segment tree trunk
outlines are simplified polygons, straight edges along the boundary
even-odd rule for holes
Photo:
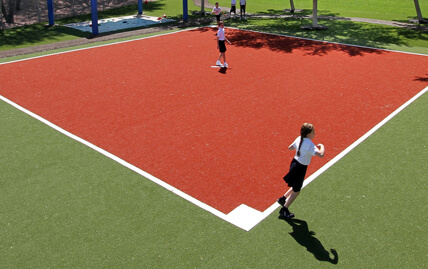
[[[420,7],[419,2],[418,0],[414,0],[414,2],[418,18],[419,22],[420,22],[424,21],[421,11]]]
[[[3,2],[4,1],[0,0],[0,30],[1,30],[5,29],[3,27],[3,11],[2,13],[3,7]]]
[[[291,7],[290,9],[293,13],[295,10],[294,1],[292,0],[290,0],[290,5]]]
[[[313,0],[313,27],[316,28],[318,27],[318,23],[317,10],[317,0]]]
[[[40,7],[39,4],[39,0],[36,0],[36,4],[38,19],[39,24],[42,20],[41,17]]]
[[[16,6],[15,10],[17,11],[21,10],[21,0],[16,0]]]
[[[204,4],[205,0],[201,0],[201,11],[202,15],[205,15],[205,8],[204,6],[205,2]]]
[[[8,8],[6,9],[4,4],[2,0],[1,3],[1,8],[4,18],[7,24],[8,23],[14,23],[14,15],[16,0],[8,0]]]

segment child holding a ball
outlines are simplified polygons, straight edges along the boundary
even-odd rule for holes
[[[290,206],[300,193],[306,173],[307,167],[310,163],[313,156],[323,157],[325,153],[325,149],[323,144],[316,145],[311,141],[315,136],[314,126],[309,123],[304,123],[301,127],[300,136],[296,138],[294,142],[289,146],[289,150],[297,150],[290,166],[289,172],[283,178],[290,188],[284,195],[276,201],[283,206],[280,211],[280,215],[287,218],[293,218],[294,214],[289,211]]]

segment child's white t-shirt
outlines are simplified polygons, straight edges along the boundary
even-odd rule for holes
[[[246,5],[246,0],[240,0],[240,4],[242,5]]]
[[[224,28],[219,27],[217,34],[218,39],[224,41],[225,39],[225,33]]]
[[[219,15],[221,11],[221,8],[220,7],[216,8],[218,7],[214,7],[212,11],[213,13],[214,11],[215,15]]]
[[[300,156],[297,156],[297,152],[299,148],[301,138],[300,136],[295,139],[292,145],[296,149],[296,153],[294,157],[298,162],[304,165],[309,165],[311,161],[312,156],[316,156],[315,155],[318,149],[312,141],[308,138],[304,138],[303,142],[300,148]]]
[[[236,5],[236,0],[231,0],[231,5]]]

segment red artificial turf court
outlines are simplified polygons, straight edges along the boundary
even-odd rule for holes
[[[217,59],[215,28],[202,28],[149,38],[0,65],[0,73],[4,78],[0,87],[1,95],[72,133],[115,155],[201,201],[227,214],[242,203],[263,212],[286,190],[282,178],[288,169],[293,153],[287,150],[288,145],[298,136],[301,124],[305,122],[314,123],[317,134],[313,142],[326,144],[325,159],[314,158],[308,170],[308,176],[346,148],[405,102],[427,86],[426,80],[417,78],[425,77],[428,60],[426,56],[326,43],[238,30],[226,29],[226,34],[233,44],[227,46],[227,58],[230,68],[224,72],[210,67]]]

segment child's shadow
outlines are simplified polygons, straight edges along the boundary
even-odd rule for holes
[[[221,67],[218,72],[224,74],[226,74],[227,70],[227,67]]]
[[[333,264],[338,264],[338,255],[335,249],[330,249],[333,258],[330,257],[330,253],[326,250],[320,241],[314,236],[315,232],[309,230],[307,222],[302,220],[296,219],[285,218],[280,216],[279,218],[284,220],[292,226],[293,230],[290,234],[298,243],[306,248],[310,252],[320,261],[327,261]]]

